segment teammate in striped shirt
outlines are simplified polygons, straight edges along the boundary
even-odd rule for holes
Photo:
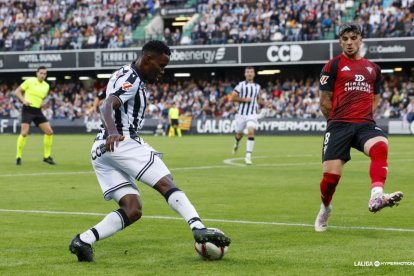
[[[260,96],[260,85],[254,82],[255,72],[254,67],[245,67],[245,80],[239,83],[234,89],[232,93],[232,101],[238,103],[238,111],[235,117],[236,126],[235,141],[233,148],[233,154],[236,154],[239,147],[239,144],[243,136],[243,131],[247,128],[248,139],[246,145],[245,163],[248,165],[252,164],[251,156],[254,148],[254,133],[258,123],[257,116],[258,106],[264,104]]]
[[[155,150],[141,139],[137,132],[142,126],[147,102],[145,84],[157,82],[164,75],[164,69],[169,62],[171,53],[169,47],[161,41],[150,41],[143,46],[142,53],[136,62],[124,66],[112,75],[108,83],[106,91],[107,96],[100,109],[103,127],[98,134],[92,147],[91,154],[92,163],[105,200],[113,199],[118,203],[120,208],[110,213],[100,222],[88,230],[75,236],[69,246],[70,251],[77,255],[78,261],[93,262],[93,255],[92,244],[97,241],[111,236],[140,219],[142,212],[142,204],[135,180],[139,180],[158,191],[166,200],[170,207],[183,217],[188,223],[197,242],[210,242],[220,246],[230,245],[230,238],[219,232],[206,228],[202,222],[196,210],[184,193],[176,186],[168,169],[160,157],[160,153]]]
[[[386,136],[380,128],[376,125],[373,115],[380,100],[380,93],[381,71],[379,66],[362,57],[360,53],[360,47],[362,43],[361,28],[358,24],[349,23],[340,26],[339,41],[343,53],[329,61],[322,70],[320,81],[320,108],[327,121],[327,128],[322,148],[323,176],[320,186],[322,204],[315,221],[315,230],[319,232],[326,231],[332,208],[331,200],[341,176],[344,164],[351,159],[350,152],[351,147],[363,152],[372,159],[369,172],[371,180],[371,197],[368,204],[369,211],[376,213],[385,207],[391,207],[397,204],[403,197],[402,191],[388,194],[383,191],[388,171],[387,157],[388,153],[388,141]]]

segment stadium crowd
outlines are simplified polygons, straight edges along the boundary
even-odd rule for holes
[[[351,0],[325,1],[293,1],[289,0],[275,1],[266,0],[256,1],[235,0],[231,1],[220,1],[198,0],[198,11],[202,14],[200,22],[194,26],[191,36],[191,44],[198,44],[254,43],[276,41],[298,41],[317,40],[338,38],[339,25],[346,16],[348,20],[355,20],[364,26],[364,36],[368,38],[379,37],[401,37],[414,35],[414,1],[389,1],[371,0],[355,1]],[[329,37],[329,32],[334,35]]]
[[[159,1],[125,0],[84,1],[66,0],[62,1],[56,0],[44,1],[36,0],[18,1],[0,1],[0,51],[20,51],[33,49],[35,45],[40,50],[76,49],[91,48],[117,48],[130,46],[132,42],[132,32],[148,14],[155,14],[159,8]]]
[[[178,81],[147,86],[148,99],[147,108],[147,117],[162,120],[167,118],[169,108],[175,101],[179,105],[180,113],[200,119],[211,118],[234,118],[237,108],[230,100],[230,95],[236,83],[235,80],[192,80]],[[266,104],[259,110],[261,118],[322,118],[322,114],[319,109],[319,78],[315,77],[300,80],[288,79],[282,81],[278,80],[262,85],[261,96]],[[106,87],[104,81],[95,81],[90,87],[86,87],[80,82],[72,82],[63,83],[51,82],[51,89],[43,110],[47,118],[73,120],[77,118],[87,119],[91,117],[97,117],[97,112],[93,108],[93,102],[98,92]],[[393,75],[387,75],[382,83],[381,92],[382,100],[375,114],[375,118],[405,118],[414,108],[414,77],[408,78]],[[19,118],[22,103],[16,97],[14,92],[19,84],[15,83],[11,85],[0,84],[0,117]]]
[[[359,1],[347,0],[295,0],[263,0],[259,1],[241,0],[224,1],[220,0],[198,0],[196,4],[201,19],[194,25],[190,38],[186,41],[182,37],[181,30],[165,28],[164,38],[170,45],[189,44],[253,43],[275,41],[297,41],[318,40],[337,37],[339,25],[343,18],[355,20],[364,26],[365,38],[414,36],[414,0],[396,0],[392,1],[368,0]],[[139,42],[133,41],[133,32],[142,21],[150,15],[158,14],[165,4],[171,2],[183,3],[186,1],[148,0],[90,0],[86,1],[62,0],[26,0],[0,1],[0,51],[19,51],[35,49],[47,50],[97,48],[116,48],[137,46]],[[327,36],[330,32],[334,36]]]

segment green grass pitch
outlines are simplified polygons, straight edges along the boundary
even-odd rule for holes
[[[314,233],[313,224],[320,205],[319,186],[321,175],[320,157],[322,137],[257,136],[252,166],[243,166],[245,137],[237,156],[230,155],[233,142],[232,136],[186,136],[179,138],[144,136],[145,140],[164,154],[164,159],[179,187],[185,191],[207,226],[219,228],[232,238],[232,243],[226,256],[220,261],[211,262],[201,260],[195,253],[192,236],[187,224],[174,213],[158,193],[140,182],[139,186],[143,203],[143,219],[115,235],[94,245],[96,263],[78,263],[75,256],[69,253],[68,246],[74,235],[91,227],[101,220],[105,214],[118,208],[115,203],[104,201],[90,162],[90,149],[94,137],[90,135],[54,135],[53,156],[59,165],[51,166],[42,162],[42,135],[29,135],[20,168],[15,165],[15,151],[16,135],[1,135],[0,186],[0,275],[278,275],[374,275],[413,275],[414,253],[413,247],[414,229],[413,209],[414,203],[413,169],[414,159],[414,137],[390,136],[389,172],[386,191],[402,190],[406,196],[398,207],[385,209],[373,215],[367,209],[370,190],[369,159],[359,152],[352,150],[352,160],[347,164],[333,200],[333,211],[328,232]],[[407,264],[371,266],[375,262],[411,262]]]

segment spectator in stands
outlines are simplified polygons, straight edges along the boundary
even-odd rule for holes
[[[406,109],[406,114],[405,118],[407,122],[412,123],[414,120],[414,97],[413,97],[408,105]]]

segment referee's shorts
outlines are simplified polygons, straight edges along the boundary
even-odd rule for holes
[[[42,112],[40,108],[36,108],[28,106],[23,106],[22,112],[22,116],[21,123],[26,123],[31,124],[31,122],[34,122],[35,125],[38,126],[43,123],[48,122],[48,121]]]

